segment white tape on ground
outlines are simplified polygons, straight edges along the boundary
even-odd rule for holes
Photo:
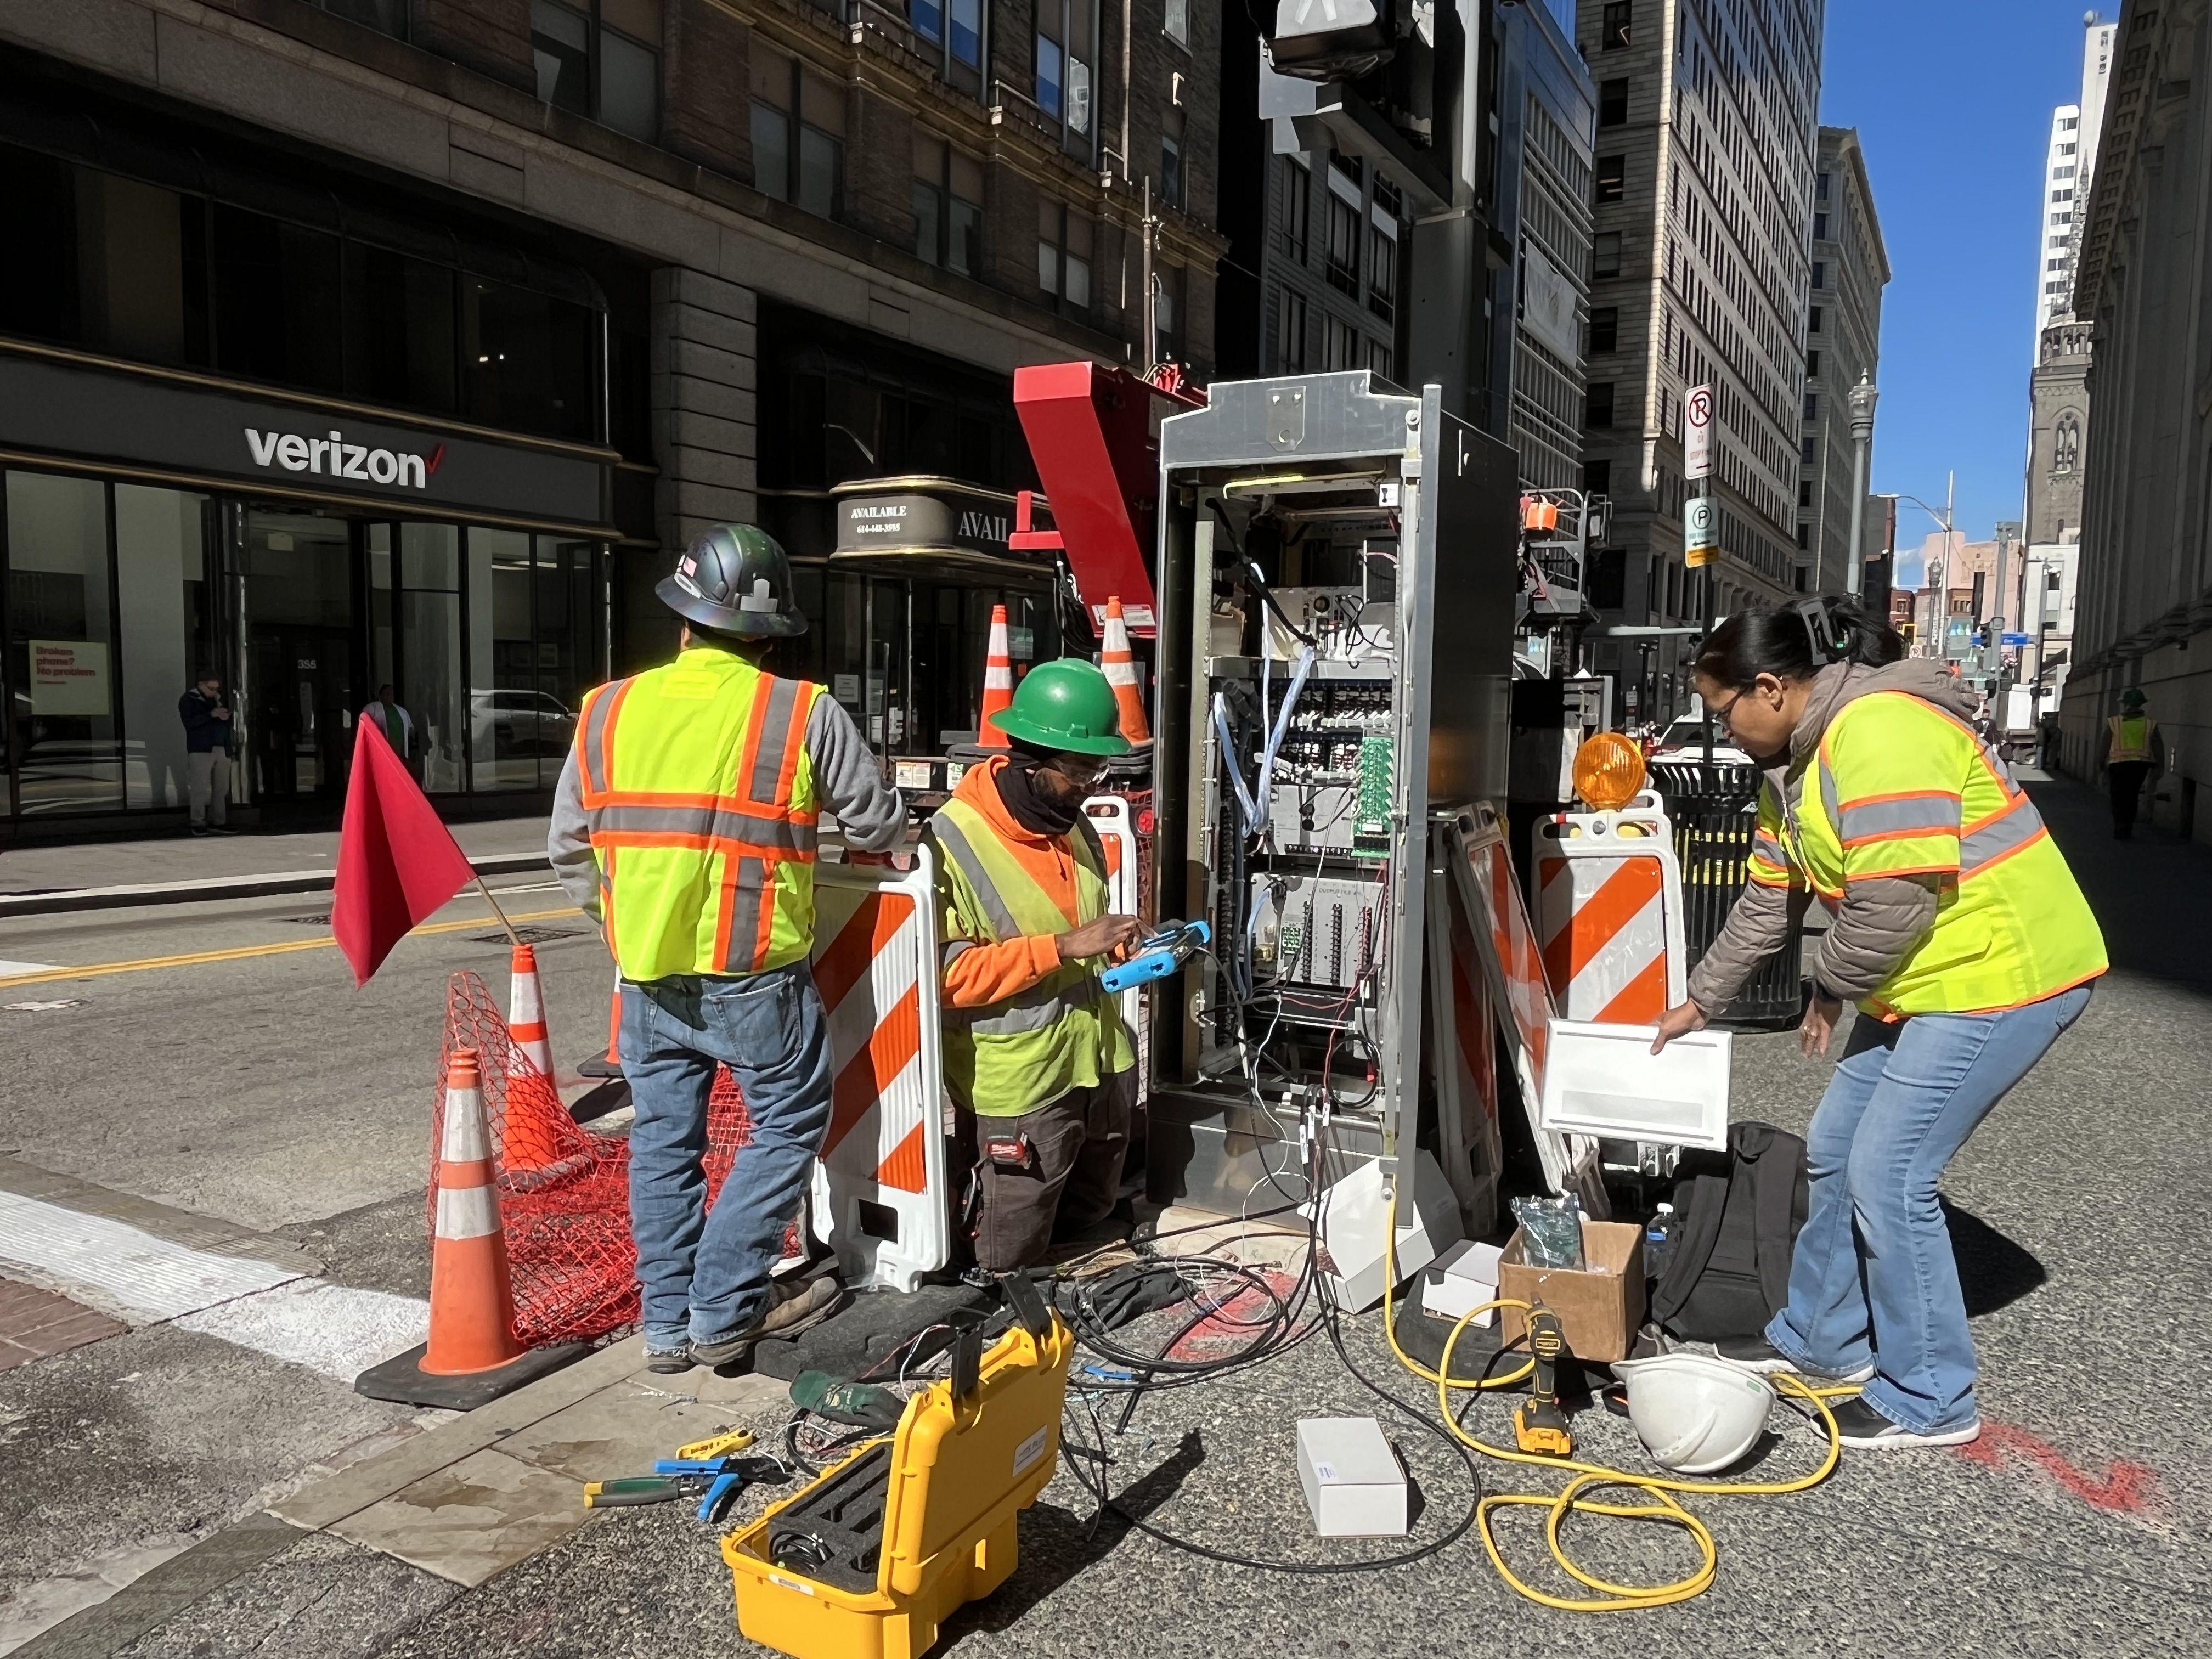
[[[350,1385],[360,1372],[428,1339],[428,1303],[414,1298],[311,1280],[300,1280],[180,1317],[173,1322],[180,1328],[210,1335],[276,1359],[306,1367]]]
[[[216,1254],[181,1245],[108,1218],[88,1215],[17,1194],[0,1191],[0,1268],[134,1325],[160,1323],[301,1278],[296,1272],[264,1261]]]

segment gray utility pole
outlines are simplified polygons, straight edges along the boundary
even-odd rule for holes
[[[1870,448],[1878,392],[1868,373],[1863,372],[1861,381],[1846,394],[1855,449],[1855,481],[1850,519],[1850,540],[1845,584],[1846,592],[1856,598],[1863,590],[1864,508],[1869,486]]]
[[[2008,556],[2011,544],[2020,538],[2021,526],[2012,521],[2002,521],[1996,526],[1996,554],[1991,601],[1996,609],[1985,622],[1984,669],[1992,676],[1993,696],[2002,695],[2004,614]]]

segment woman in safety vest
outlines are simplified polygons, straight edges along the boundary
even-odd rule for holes
[[[1803,1052],[1825,1054],[1846,999],[1861,1012],[1808,1132],[1810,1210],[1796,1246],[1787,1305],[1758,1337],[1717,1344],[1719,1355],[1753,1370],[1866,1384],[1834,1412],[1846,1444],[1864,1448],[1955,1445],[1977,1438],[1976,1361],[1936,1185],[1944,1169],[1983,1119],[2079,1016],[2107,961],[2100,930],[2057,847],[2000,755],[1970,728],[1971,698],[1930,659],[1906,660],[1897,633],[1851,599],[1749,607],[1717,628],[1693,664],[1698,692],[1765,773],[1747,884],[1653,1045],[1704,1026],[1790,934],[1810,893],[1835,915],[1808,968],[1813,998],[1799,1032]]]

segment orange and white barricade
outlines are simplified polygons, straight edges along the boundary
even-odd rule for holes
[[[932,854],[923,846],[897,856],[905,866],[824,860],[816,865],[815,981],[826,1011],[834,1081],[832,1118],[812,1180],[811,1228],[836,1255],[847,1284],[908,1290],[951,1259],[951,1223],[945,1151],[939,957]]]
[[[1450,854],[1441,825],[1433,841],[1428,878],[1427,951],[1431,1040],[1439,1103],[1439,1160],[1460,1206],[1468,1237],[1484,1237],[1497,1225],[1503,1165],[1492,988],[1446,861]]]
[[[1105,853],[1108,912],[1143,917],[1139,849],[1134,818],[1128,800],[1115,794],[1087,799],[1083,809]],[[1136,1103],[1140,1108],[1147,1099],[1150,1067],[1150,1006],[1141,986],[1122,991],[1119,998],[1122,1015],[1138,1054]]]
[[[1535,927],[1542,963],[1561,1019],[1651,1026],[1686,996],[1685,910],[1672,827],[1658,796],[1647,791],[1618,811],[1559,812],[1539,821],[1532,830],[1532,856],[1536,884]]]
[[[1457,814],[1444,830],[1449,855],[1446,860],[1468,913],[1477,921],[1474,939],[1491,981],[1497,1020],[1512,1055],[1523,1106],[1547,1179],[1556,1193],[1577,1192],[1587,1216],[1601,1219],[1610,1215],[1595,1139],[1547,1132],[1538,1122],[1549,1022],[1557,1012],[1534,928],[1528,917],[1501,823],[1486,803],[1478,802]]]

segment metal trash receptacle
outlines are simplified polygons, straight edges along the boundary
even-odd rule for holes
[[[1670,759],[1650,762],[1650,772],[1673,821],[1684,899],[1686,945],[1690,965],[1695,965],[1720,932],[1745,881],[1756,828],[1759,771],[1748,764]],[[1801,936],[1794,933],[1786,946],[1765,963],[1720,1017],[1731,1023],[1788,1024],[1802,1015]]]

